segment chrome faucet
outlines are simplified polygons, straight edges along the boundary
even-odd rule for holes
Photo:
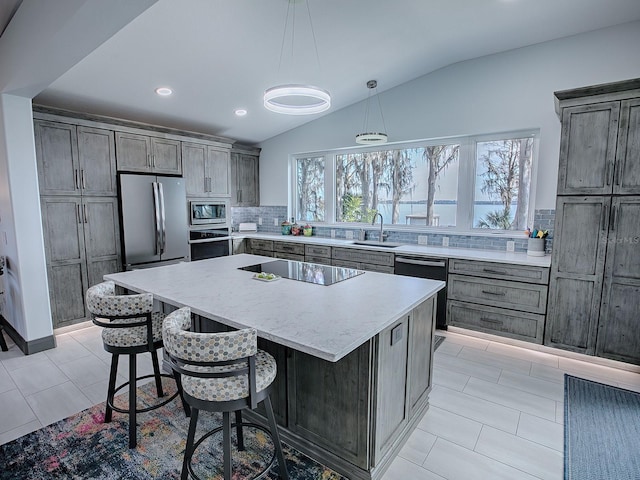
[[[382,242],[385,240],[385,235],[383,229],[383,218],[382,214],[377,211],[376,212],[372,221],[372,225],[375,225],[376,220],[377,216],[380,216],[381,221],[380,222],[380,232],[379,241]]]

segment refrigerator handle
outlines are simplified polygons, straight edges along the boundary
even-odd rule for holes
[[[158,186],[158,182],[152,182],[154,202],[154,210],[155,232],[155,255],[159,255],[161,251],[161,247],[160,244],[161,240],[160,223],[160,203]]]
[[[159,195],[160,201],[160,214],[161,236],[161,242],[160,253],[163,254],[166,248],[166,222],[164,196],[163,187],[162,183],[158,182]]]

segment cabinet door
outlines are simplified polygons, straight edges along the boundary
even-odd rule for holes
[[[638,252],[640,245],[640,197],[620,197],[613,198],[605,268],[605,282],[598,331],[596,355],[622,361],[640,364],[640,274],[640,256]]]
[[[182,142],[182,149],[183,175],[186,191],[187,196],[196,196],[201,197],[206,195],[207,180],[205,178],[205,167],[208,151],[208,146],[203,144],[195,144]]]
[[[564,108],[562,112],[562,133],[560,153],[558,184],[557,194],[581,194],[598,195],[611,193],[616,147],[620,106],[620,102],[604,102],[590,105]]]
[[[423,408],[427,401],[427,396],[431,389],[432,383],[433,346],[436,312],[436,295],[429,300],[424,302],[414,309],[411,314],[409,328],[409,373],[407,379],[408,386],[409,418],[411,418]]]
[[[93,197],[83,197],[82,207],[87,266],[90,286],[102,282],[102,275],[109,273],[114,273],[121,270],[119,266],[120,250],[120,237],[118,217],[118,206],[116,198]]]
[[[80,195],[77,141],[76,126],[53,122],[35,121],[34,127],[39,186],[41,195]]]
[[[590,354],[595,352],[595,339],[601,299],[610,205],[610,197],[558,197],[556,213],[549,293],[549,305],[544,344]]]
[[[208,192],[212,195],[230,195],[230,156],[229,151],[209,147],[208,152],[208,159],[205,170],[205,175],[208,179]]]
[[[147,136],[120,132],[116,132],[117,169],[120,171],[143,172],[149,172],[151,168],[151,139]]]
[[[620,123],[616,164],[616,170],[614,186],[614,193],[621,194],[640,194],[640,99],[623,101],[620,117]]]
[[[86,315],[84,300],[84,293],[87,287],[87,275],[82,217],[81,197],[42,197],[41,203],[50,297],[53,323],[54,328],[69,325],[85,319]]]
[[[117,196],[114,131],[78,126],[77,131],[81,190],[83,195],[94,195]]]
[[[166,174],[174,174],[178,175],[182,173],[181,150],[179,141],[152,137],[151,137],[152,152],[151,164],[153,173]]]
[[[231,167],[232,177],[231,185],[232,189],[231,193],[232,205],[237,206],[259,206],[259,182],[258,157],[250,155],[234,153],[232,157]]]

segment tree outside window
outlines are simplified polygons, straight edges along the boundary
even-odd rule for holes
[[[510,230],[524,230],[527,225],[532,160],[533,138],[528,137],[482,142],[477,142],[476,147],[477,168],[476,173],[476,198],[474,202],[474,226],[480,228]]]
[[[324,172],[324,157],[314,157],[310,158],[299,158],[296,162],[297,196],[297,206],[296,210],[299,219],[306,221],[324,221],[325,217]]]

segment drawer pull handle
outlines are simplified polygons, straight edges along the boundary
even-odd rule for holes
[[[482,293],[491,295],[500,296],[504,296],[507,294],[504,292],[495,292],[483,290],[482,289]]]
[[[492,269],[484,268],[483,271],[487,273],[497,274],[501,275],[505,275],[506,273],[507,272]]]
[[[481,317],[480,320],[483,322],[490,323],[498,325],[502,325],[504,323],[500,320],[498,320],[485,317]]]

